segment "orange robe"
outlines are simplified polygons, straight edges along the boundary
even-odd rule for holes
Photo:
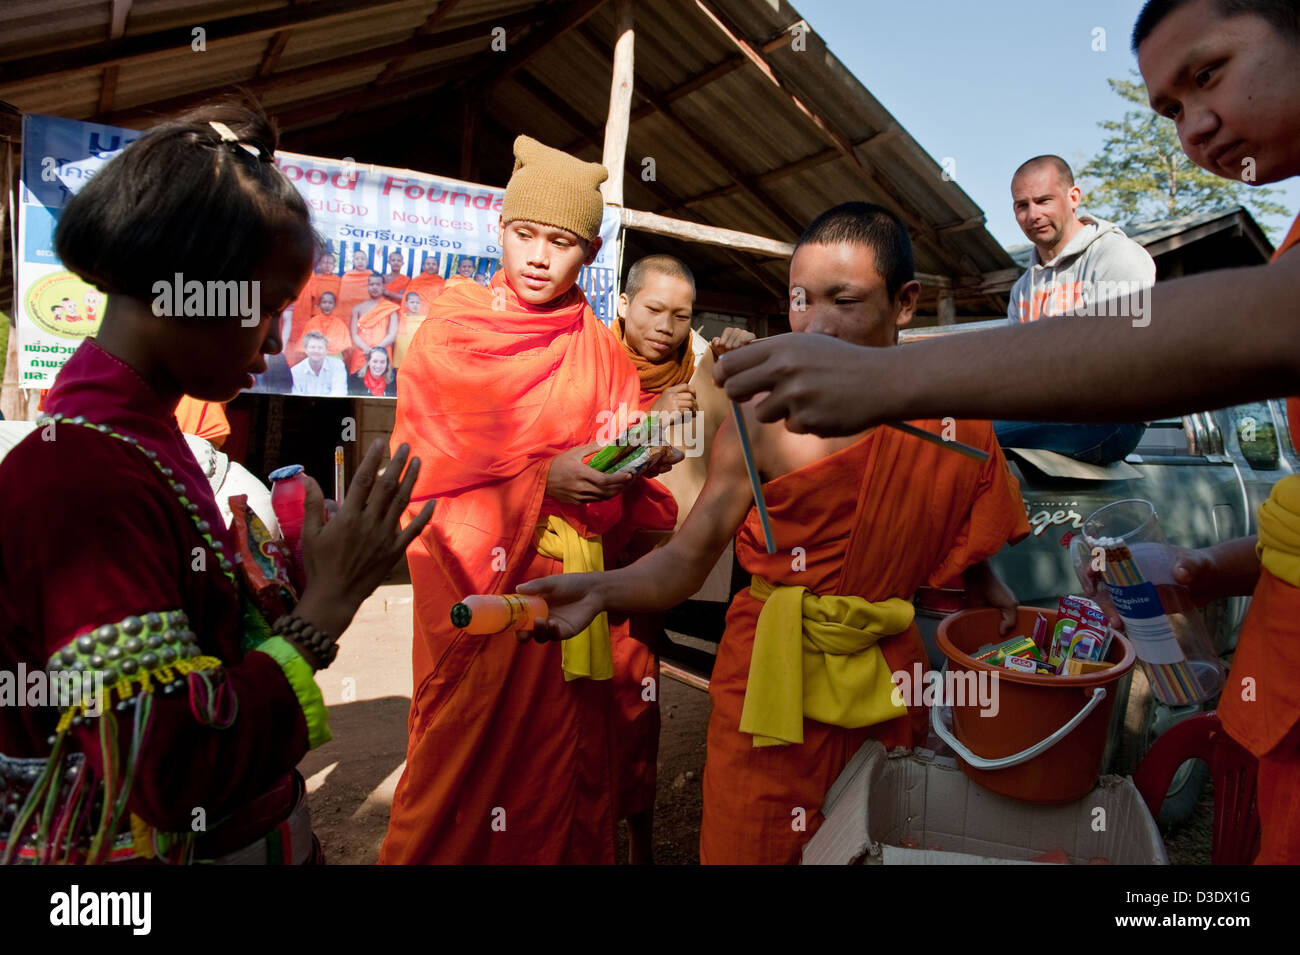
[[[991,458],[982,464],[887,428],[878,428],[848,448],[766,483],[763,488],[779,552],[767,555],[756,510],[752,507],[737,536],[736,557],[744,569],[774,584],[804,586],[816,594],[857,595],[876,602],[895,596],[910,600],[920,585],[946,585],[968,567],[1029,534],[1023,505],[988,421],[962,421],[956,439],[988,451]],[[792,864],[823,821],[819,809],[830,786],[865,740],[879,738],[887,748],[925,743],[929,719],[923,709],[871,726],[849,730],[804,718],[804,743],[754,748],[753,737],[739,729],[757,620],[763,604],[746,588],[733,599],[709,686],[713,710],[708,728],[700,854],[702,864]],[[929,664],[915,623],[878,643],[892,672]],[[792,570],[791,547],[804,547],[806,570]],[[939,434],[940,421],[917,421],[916,425]],[[794,831],[794,820],[804,817],[807,831]]]
[[[457,287],[462,287],[471,284],[478,284],[472,279],[457,274],[451,276],[445,280],[443,288],[445,292]]]
[[[179,429],[183,433],[193,434],[208,441],[219,450],[231,432],[231,428],[225,415],[223,403],[203,401],[189,396],[183,396],[175,409],[175,414]]]
[[[586,505],[566,505],[544,495],[550,461],[557,453],[595,440],[600,412],[635,407],[639,385],[636,373],[576,287],[545,310],[522,303],[503,277],[487,289],[470,283],[441,295],[415,337],[400,376],[392,447],[406,441],[423,462],[408,516],[436,497],[433,520],[407,551],[414,593],[413,691],[406,767],[395,791],[381,863],[612,863],[616,852],[611,680],[563,679],[560,643],[518,643],[512,635],[472,636],[451,627],[448,609],[465,594],[510,592],[524,580],[561,571],[561,562],[538,554],[534,528],[556,514],[586,538],[605,534],[607,567],[618,557],[616,541],[635,527],[672,528],[676,515],[673,500],[652,482],[638,481],[612,500]],[[493,293],[504,289],[507,307],[493,309]]]
[[[659,662],[654,646],[658,634],[657,617],[610,615],[610,624],[614,674],[613,683],[614,702],[612,716],[614,727],[616,770],[618,783],[616,807],[617,818],[625,819],[654,809],[657,786],[657,762],[661,724],[661,716],[658,702],[661,676]],[[638,395],[638,408],[646,412],[658,397],[658,392],[647,392],[643,386]],[[654,691],[647,693],[647,680]]]
[[[396,303],[384,301],[359,317],[357,324],[357,331],[360,338],[367,343],[368,347],[365,351],[351,345],[345,357],[349,374],[357,372],[366,363],[368,350],[380,344],[388,335],[391,318],[400,308]],[[393,358],[393,347],[387,346],[390,364]],[[349,331],[349,342],[352,336]]]
[[[446,281],[439,275],[421,273],[411,279],[405,290],[406,296],[414,292],[420,296],[423,308],[426,312],[433,301],[443,290]]]
[[[394,293],[401,293],[409,285],[410,278],[402,274],[394,275],[390,272],[385,278],[385,284],[384,288],[385,292]]]
[[[305,332],[305,326],[318,310],[321,295],[327,292],[334,293],[337,302],[340,285],[340,277],[333,273],[313,273],[295,301],[290,336],[290,341],[299,341]]]
[[[302,334],[285,349],[285,359],[291,367],[306,357],[303,339],[308,332],[318,331],[327,338],[327,355],[340,356],[352,346],[352,342],[349,324],[339,316],[337,311],[327,314],[317,311],[303,327]]]
[[[1233,662],[1217,709],[1227,733],[1259,759],[1256,800],[1261,826],[1261,845],[1255,864],[1300,864],[1300,816],[1294,805],[1300,789],[1300,590],[1263,569],[1242,627]],[[1293,447],[1300,436],[1300,403],[1293,397],[1286,402]],[[1300,242],[1300,215],[1275,253],[1273,261]],[[1246,692],[1244,680],[1254,679],[1253,692]]]
[[[368,284],[372,272],[368,270],[350,270],[342,276],[338,289],[335,313],[350,321],[353,309],[358,305],[370,299]]]
[[[424,312],[417,313],[407,312],[404,308],[399,311],[399,323],[397,337],[391,350],[393,358],[394,366],[400,368],[404,361],[407,352],[419,327],[428,315],[427,306]]]

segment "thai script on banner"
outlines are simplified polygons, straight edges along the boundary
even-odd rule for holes
[[[328,250],[315,271],[340,277],[341,290],[299,300],[298,309],[313,314],[284,314],[285,349],[254,389],[261,392],[321,395],[378,394],[360,387],[368,370],[391,380],[400,370],[400,355],[432,298],[435,275],[444,284],[470,281],[486,285],[500,265],[499,218],[505,190],[411,171],[280,152],[275,163],[303,196]],[[54,251],[54,231],[64,205],[104,164],[144,133],[120,128],[53,117],[24,116],[16,286],[19,379],[24,388],[46,388],[83,338],[96,334],[108,297],[63,268]],[[596,315],[608,325],[616,315],[620,227],[617,210],[607,209],[601,231],[603,244],[593,264],[583,268],[579,280]],[[389,367],[380,371],[384,359],[356,346],[356,339],[383,341],[395,307],[402,332],[386,347]],[[303,338],[312,329],[327,331],[324,359],[318,337]],[[325,374],[326,363],[342,363],[347,375]],[[371,274],[380,278],[378,294],[367,284]],[[420,294],[403,295],[406,285],[421,289]]]

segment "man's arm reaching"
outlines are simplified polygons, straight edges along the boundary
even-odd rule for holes
[[[791,334],[758,341],[721,357],[714,378],[735,401],[770,390],[756,410],[760,421],[786,420],[790,430],[828,436],[850,434],[889,420],[942,417],[1095,422],[1145,420],[1300,392],[1300,253],[1293,249],[1272,265],[1215,272],[1158,284],[1143,296],[1144,314],[1139,317],[1052,318],[1026,325],[951,336],[897,348],[861,348],[824,335]]]
[[[540,596],[548,602],[549,616],[532,631],[536,640],[566,639],[583,630],[601,611],[652,612],[672,608],[697,592],[754,502],[735,425],[729,421],[719,432],[713,444],[705,486],[679,531],[665,544],[625,568],[605,573],[552,575],[522,584],[518,592]]]

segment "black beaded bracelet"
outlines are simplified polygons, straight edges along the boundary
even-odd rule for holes
[[[275,621],[272,629],[275,634],[282,636],[300,648],[307,650],[321,662],[320,670],[327,667],[337,658],[338,648],[336,641],[327,633],[313,626],[301,618],[290,615],[283,615]]]

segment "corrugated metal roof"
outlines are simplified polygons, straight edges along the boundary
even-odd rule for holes
[[[239,84],[251,88],[283,123],[286,147],[458,175],[471,168],[488,180],[508,176],[510,139],[519,131],[598,159],[608,103],[616,4],[594,0],[441,0],[5,0],[0,37],[0,97],[26,111],[140,127],[194,97]],[[813,27],[794,44],[799,12],[782,0],[659,0],[636,7],[636,72],[625,191],[628,206],[790,241],[815,215],[837,202],[862,198],[892,207],[913,233],[918,270],[948,282],[965,312],[998,309],[995,289],[1015,263],[984,228],[981,210],[829,51]],[[785,262],[692,245],[703,285],[777,302],[785,283]],[[460,157],[464,103],[476,118],[473,154]],[[661,247],[672,240],[633,236],[632,249]],[[491,50],[494,26],[507,30],[507,51]],[[206,50],[196,52],[189,43],[197,26],[205,31]],[[654,158],[654,181],[640,178],[646,158]],[[938,287],[931,283],[922,302],[933,303]]]

